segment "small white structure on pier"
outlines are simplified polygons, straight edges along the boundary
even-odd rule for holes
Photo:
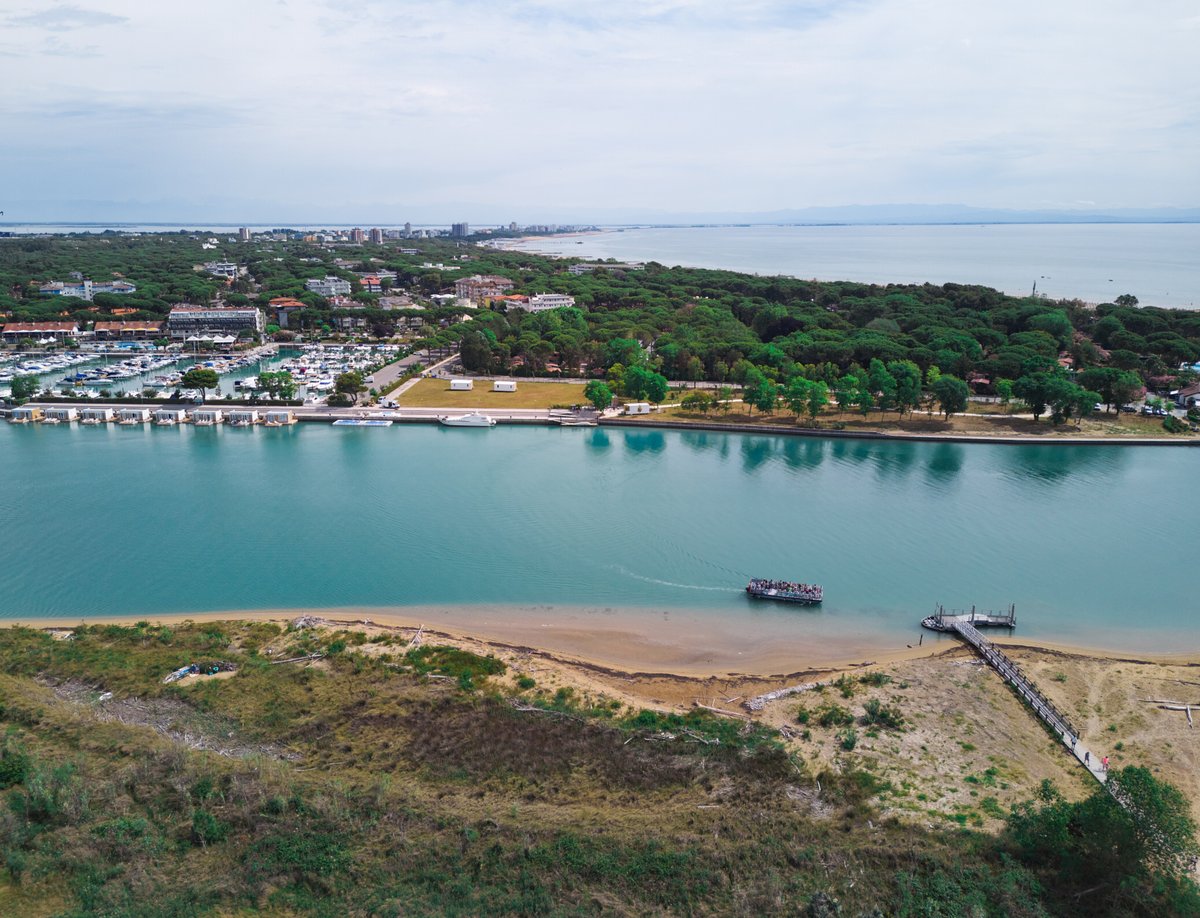
[[[257,409],[238,409],[229,411],[228,419],[231,426],[240,427],[253,426],[259,422],[259,413]]]
[[[495,380],[493,384],[493,392],[517,392],[517,385],[516,381],[510,380]]]
[[[469,391],[473,389],[473,380],[469,379],[451,379],[450,389],[453,391]]]
[[[140,407],[134,408],[124,408],[119,410],[118,417],[118,423],[122,425],[129,426],[148,423],[151,419],[152,414],[150,408]]]
[[[644,415],[650,413],[650,404],[646,402],[630,402],[625,405],[625,414],[630,415]]]
[[[186,422],[187,418],[186,410],[182,408],[160,408],[154,412],[154,422],[156,426],[174,426]]]
[[[293,411],[289,410],[268,410],[265,415],[264,422],[265,426],[272,427],[287,426],[295,424],[297,420]]]
[[[224,419],[224,414],[222,410],[218,408],[197,408],[192,411],[191,415],[191,419],[194,425],[199,426],[214,426],[223,423]]]
[[[83,408],[80,413],[81,423],[91,425],[104,424],[112,422],[115,418],[115,410],[110,407],[91,407],[87,408]]]
[[[23,406],[12,409],[9,419],[10,423],[21,424],[39,422],[44,419],[44,413],[43,409],[36,407]]]
[[[52,407],[45,409],[45,419],[61,422],[69,422],[78,420],[79,414],[78,409],[74,407]]]

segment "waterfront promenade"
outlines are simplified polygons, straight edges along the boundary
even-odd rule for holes
[[[648,416],[633,418],[622,415],[613,409],[600,412],[587,408],[572,412],[561,409],[522,408],[478,408],[435,406],[385,408],[367,405],[335,408],[321,405],[296,405],[289,408],[299,421],[332,421],[342,419],[386,419],[401,423],[436,423],[441,416],[477,411],[502,423],[558,425],[564,417],[593,421],[606,427],[726,433],[791,438],[975,444],[1061,446],[1155,446],[1200,447],[1200,437],[1098,437],[1048,434],[1039,436],[1017,435],[998,436],[949,433],[928,433],[799,427],[761,424],[733,424],[716,421],[674,421]],[[162,403],[104,402],[102,406],[116,409],[140,407],[180,407],[190,409],[200,406],[189,403],[168,402]],[[93,401],[40,399],[29,402],[28,407],[72,406],[85,407],[101,404]],[[223,409],[269,409],[288,406],[241,402],[210,404]],[[0,409],[0,417],[8,417],[8,411]],[[415,384],[419,376],[404,385]]]

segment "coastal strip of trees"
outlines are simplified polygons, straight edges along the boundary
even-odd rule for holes
[[[894,411],[901,415],[936,405],[945,414],[961,411],[971,395],[993,396],[1005,405],[1015,399],[1056,422],[1082,418],[1100,404],[1113,411],[1147,391],[1163,393],[1195,382],[1200,358],[1200,312],[1143,306],[1129,293],[1103,304],[1009,296],[987,287],[961,284],[885,285],[754,276],[725,271],[647,264],[638,271],[619,264],[575,276],[566,260],[435,240],[413,242],[417,254],[402,254],[398,245],[324,246],[302,241],[211,242],[198,233],[133,236],[114,235],[0,239],[0,309],[11,322],[72,317],[83,324],[110,318],[163,318],[175,302],[268,303],[283,296],[298,303],[285,331],[269,313],[269,331],[282,337],[332,335],[341,320],[353,316],[359,337],[391,337],[403,329],[436,353],[459,349],[465,370],[486,374],[581,377],[602,381],[612,396],[659,401],[672,383],[742,386],[745,401],[761,412],[784,406],[800,415],[836,403],[839,410]],[[478,273],[510,278],[514,294],[562,293],[574,296],[576,307],[530,313],[508,300],[494,299],[471,308],[430,299],[452,291],[455,278]],[[72,271],[97,279],[127,278],[139,288],[131,295],[98,294],[93,302],[39,295],[38,282],[66,277]],[[351,281],[351,298],[335,304],[306,289],[305,280],[329,274]],[[201,264],[216,258],[237,261],[247,272],[230,281],[205,274]],[[364,291],[360,274],[383,270],[395,273],[383,294]],[[384,297],[404,297],[398,308],[382,308]]]

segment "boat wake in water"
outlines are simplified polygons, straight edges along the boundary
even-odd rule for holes
[[[634,579],[649,583],[675,588],[717,592],[736,592],[736,588],[728,586],[711,586],[680,583],[653,578],[637,574],[619,566],[613,566],[614,569]]]

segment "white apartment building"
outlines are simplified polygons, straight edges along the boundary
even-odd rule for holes
[[[458,279],[455,283],[455,292],[458,298],[477,302],[486,297],[503,295],[514,286],[514,282],[505,277],[494,275],[474,275],[470,277]]]
[[[554,293],[544,293],[530,296],[527,304],[524,308],[531,312],[537,312],[575,306],[575,300],[573,296]]]
[[[108,281],[94,282],[89,279],[81,279],[68,283],[53,281],[39,286],[39,294],[46,295],[69,296],[91,301],[96,293],[129,294],[135,292],[137,288],[134,284],[124,281]]]
[[[169,337],[178,340],[193,336],[214,335],[236,335],[245,330],[250,330],[257,336],[261,336],[265,328],[265,320],[261,310],[251,307],[229,307],[199,306],[180,304],[171,308],[167,324]]]
[[[339,295],[348,296],[351,292],[351,282],[335,276],[327,276],[322,279],[318,278],[311,279],[306,282],[307,289],[323,297],[328,298]]]
[[[204,270],[211,275],[224,277],[233,279],[237,277],[239,272],[238,264],[230,262],[209,262],[204,265]]]

